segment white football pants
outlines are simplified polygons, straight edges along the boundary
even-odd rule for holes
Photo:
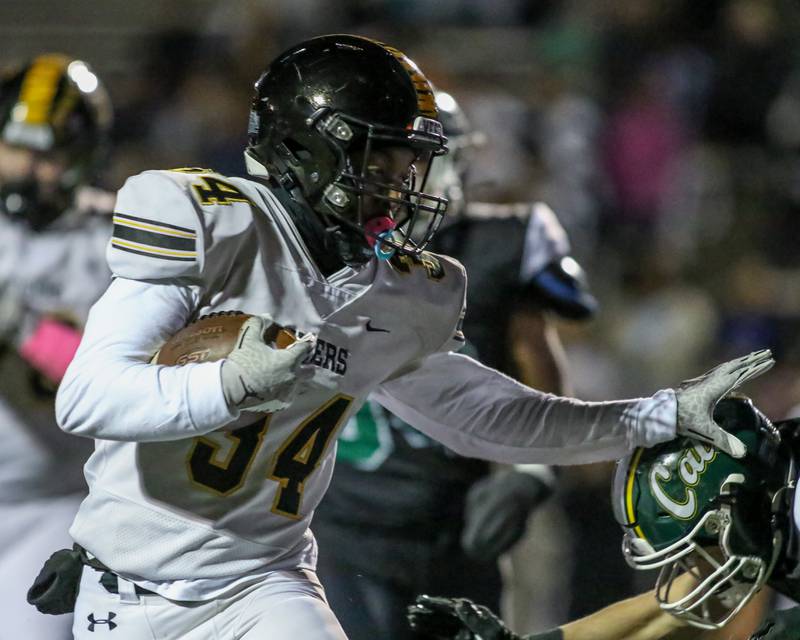
[[[230,597],[203,602],[174,602],[157,595],[136,595],[132,583],[118,578],[119,595],[110,593],[99,582],[102,572],[84,567],[73,623],[74,640],[205,640],[346,640],[346,636],[327,603],[323,589],[313,571],[273,571],[262,581],[246,588]]]

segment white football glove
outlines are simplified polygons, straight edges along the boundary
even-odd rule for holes
[[[224,394],[229,407],[252,412],[273,412],[282,410],[289,406],[297,394],[297,386],[304,374],[297,368],[314,347],[316,337],[308,333],[285,349],[276,349],[265,343],[263,336],[273,321],[269,315],[253,316],[243,324],[239,334],[238,345],[227,357],[222,366],[222,380]]]
[[[746,452],[746,447],[738,438],[719,427],[713,420],[713,412],[717,402],[747,381],[765,372],[773,366],[774,362],[769,349],[764,349],[740,358],[723,363],[699,377],[684,381],[676,391],[677,401],[677,433],[711,445],[735,458],[742,458]]]

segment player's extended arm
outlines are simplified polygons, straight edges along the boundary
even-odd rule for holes
[[[223,394],[220,371],[223,361],[168,367],[147,364],[153,353],[173,334],[185,325],[196,304],[196,292],[192,287],[175,284],[155,284],[120,278],[116,278],[90,312],[82,342],[60,385],[56,401],[56,414],[59,425],[64,431],[78,435],[111,440],[147,441],[170,440],[191,437],[213,430],[233,420],[239,412],[230,410]]]
[[[461,537],[462,548],[472,557],[485,561],[493,560],[516,544],[525,533],[531,513],[552,494],[555,484],[555,473],[546,465],[525,464],[496,470],[471,486],[466,496],[464,522]],[[555,327],[541,310],[517,310],[510,319],[511,355],[514,360],[521,381],[530,386],[549,392],[564,393],[563,354]]]
[[[659,640],[668,638],[687,640],[705,635],[702,630],[690,629],[675,617],[661,610],[652,591],[632,598],[615,603],[589,616],[567,624],[561,628],[563,640]]]
[[[421,633],[439,640],[659,640],[667,638],[678,640],[686,640],[703,637],[705,631],[687,628],[684,623],[660,609],[652,591],[615,603],[589,616],[546,632],[523,636],[511,632],[500,619],[485,607],[477,605],[466,599],[419,596],[415,605],[408,608],[408,620],[412,628]],[[691,576],[687,576],[674,586],[679,589],[688,586]]]
[[[482,365],[468,357],[450,352],[433,354],[413,369],[383,383],[373,397],[394,414],[462,455],[512,463],[578,464],[617,459],[638,446],[650,446],[685,434],[711,444],[737,457],[744,455],[744,445],[713,422],[711,414],[718,400],[745,382],[769,369],[774,362],[768,349],[720,365],[702,376],[683,383],[678,389],[661,390],[649,398],[603,402],[588,402],[542,393]]]
[[[464,456],[484,458],[505,463],[577,464],[620,458],[634,446],[650,446],[675,436],[676,395],[670,391],[663,391],[648,399],[612,402],[584,402],[543,393],[522,384],[465,356],[450,352],[432,354],[414,371],[383,383],[373,397],[395,415]]]

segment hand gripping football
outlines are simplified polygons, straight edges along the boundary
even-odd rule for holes
[[[210,362],[226,358],[236,346],[242,326],[252,315],[238,311],[228,311],[208,314],[191,323],[172,336],[153,357],[152,363],[166,365],[181,365],[193,362]],[[291,331],[274,323],[266,330],[265,343],[279,349],[286,348],[295,341],[295,336]]]

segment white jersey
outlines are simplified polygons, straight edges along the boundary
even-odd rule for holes
[[[202,173],[152,171],[130,178],[119,194],[108,258],[116,279],[92,310],[81,346],[58,392],[57,415],[63,430],[97,439],[96,450],[84,469],[90,489],[71,530],[74,539],[118,573],[173,600],[202,600],[217,597],[275,569],[314,568],[316,551],[308,524],[332,476],[337,431],[370,393],[392,412],[463,455],[509,462],[587,462],[618,457],[633,447],[674,437],[676,404],[673,392],[661,392],[648,399],[609,403],[585,403],[539,393],[449,350],[463,339],[459,330],[466,282],[462,267],[452,259],[427,253],[420,259],[373,260],[360,269],[345,268],[326,278],[316,269],[290,217],[266,186],[249,180]],[[291,407],[269,416],[232,412],[225,403],[220,376],[221,362],[166,367],[147,363],[155,349],[190,320],[210,312],[235,309],[250,313],[268,313],[279,323],[318,335],[317,348],[307,363],[315,372]]]
[[[4,346],[0,351],[0,438],[4,444],[0,451],[0,486],[3,490],[1,501],[27,501],[37,496],[62,494],[85,490],[80,470],[91,449],[87,444],[65,436],[56,427],[53,405],[54,394],[37,384],[38,374],[18,353],[46,317],[54,317],[80,330],[84,324],[90,308],[108,286],[110,274],[103,255],[111,232],[110,219],[73,208],[42,231],[36,233],[24,224],[0,215],[0,333]]]

